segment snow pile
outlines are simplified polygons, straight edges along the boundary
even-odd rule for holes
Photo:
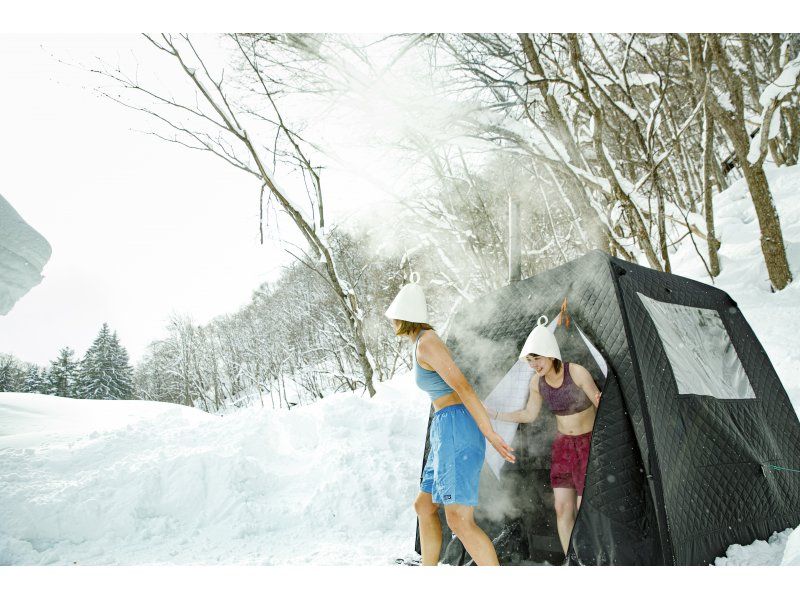
[[[412,551],[416,517],[413,508],[430,404],[407,375],[383,385],[375,399],[339,395],[290,411],[253,408],[220,417],[177,405],[132,401],[93,401],[24,394],[0,394],[0,564],[365,564],[387,564]]]
[[[25,222],[8,202],[0,194],[0,315],[6,315],[16,302],[33,287],[42,281],[41,271],[51,256],[51,248],[48,242],[36,231]]]
[[[780,532],[774,532],[768,541],[758,540],[747,547],[737,544],[732,545],[727,549],[725,557],[718,557],[715,561],[715,566],[758,565],[800,565],[800,554],[796,554],[793,559],[786,547],[790,539],[794,545],[800,544],[800,527],[793,532],[791,528]]]
[[[800,566],[800,527],[798,527],[789,535],[780,564],[786,566],[791,565],[796,566]]]

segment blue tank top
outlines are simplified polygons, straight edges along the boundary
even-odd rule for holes
[[[429,394],[430,399],[433,401],[442,396],[455,392],[441,377],[435,370],[428,370],[422,367],[417,360],[416,354],[419,341],[424,331],[421,331],[416,340],[413,354],[414,360],[415,378],[417,386],[422,390]]]

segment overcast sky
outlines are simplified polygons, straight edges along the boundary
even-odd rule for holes
[[[0,320],[0,350],[42,365],[55,358],[60,347],[70,345],[80,357],[106,321],[116,331],[134,359],[138,359],[148,343],[162,335],[170,312],[192,315],[199,323],[242,306],[261,282],[275,278],[287,257],[273,242],[260,246],[258,240],[258,182],[212,158],[131,130],[145,128],[138,115],[92,94],[93,77],[58,61],[86,62],[96,55],[110,57],[135,51],[145,69],[152,54],[137,36],[0,36],[0,41],[0,77],[4,89],[0,98],[0,192],[23,218],[49,240],[54,252],[44,271],[44,280]]]

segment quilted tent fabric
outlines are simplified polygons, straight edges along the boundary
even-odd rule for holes
[[[585,489],[566,559],[573,564],[708,564],[734,542],[745,544],[796,524],[800,517],[800,477],[769,466],[800,469],[800,425],[785,392],[764,351],[736,305],[725,292],[696,281],[662,273],[593,251],[578,259],[499,290],[467,306],[457,314],[447,340],[455,360],[479,395],[485,398],[513,363],[540,314],[555,314],[566,297],[571,316],[604,358],[609,369],[593,433]],[[523,564],[546,560],[556,563],[563,559],[558,541],[549,478],[549,447],[556,429],[553,416],[544,412],[535,423],[521,426],[514,440],[518,463],[504,467],[498,480],[484,468],[476,520],[494,541],[502,564]],[[717,310],[757,396],[752,400],[721,400],[710,397],[678,395],[675,378],[657,330],[637,293],[664,302]],[[443,546],[442,561],[453,564],[469,564],[469,558],[456,538]],[[587,364],[586,356],[575,349],[563,358]]]
[[[732,544],[747,544],[796,524],[800,518],[800,475],[770,467],[800,470],[800,424],[780,380],[766,354],[735,302],[722,290],[691,280],[614,260],[632,352],[637,365],[647,432],[654,497],[658,506],[660,534],[665,563],[682,565],[711,563]],[[678,393],[675,376],[657,330],[637,293],[662,302],[714,310],[719,315],[756,396],[753,400],[726,399]]]

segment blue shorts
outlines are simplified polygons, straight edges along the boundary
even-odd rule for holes
[[[477,507],[479,479],[485,456],[486,442],[476,423],[464,405],[458,404],[443,408],[434,414],[430,429],[430,448],[423,472],[420,487],[421,491],[432,494],[432,502],[438,504],[457,504]]]

